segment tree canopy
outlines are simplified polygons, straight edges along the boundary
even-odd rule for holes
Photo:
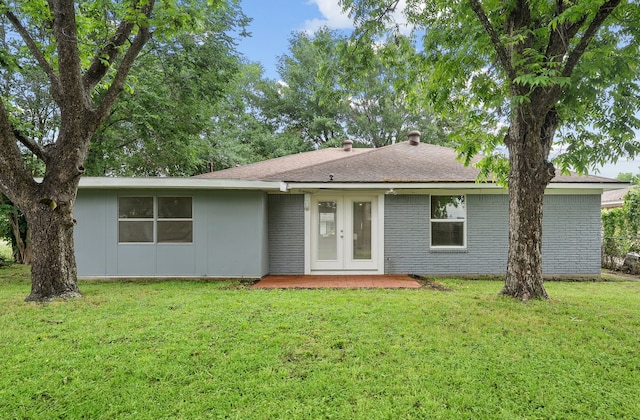
[[[571,169],[584,173],[605,162],[614,161],[624,155],[635,156],[640,149],[636,135],[640,122],[636,116],[640,108],[640,97],[638,89],[640,7],[637,3],[619,0],[539,1],[488,1],[472,0],[460,2],[407,0],[404,12],[407,19],[422,35],[422,49],[413,61],[413,94],[434,104],[434,108],[459,119],[460,123],[451,134],[459,145],[458,150],[468,158],[481,151],[485,157],[480,164],[486,177],[495,172],[508,184],[510,211],[510,240],[507,274],[503,293],[523,299],[548,296],[543,286],[541,253],[542,199],[546,187],[556,174],[556,166],[562,173]],[[343,0],[344,4],[358,23],[357,37],[367,39],[394,28],[390,11],[399,5],[400,1],[364,0]]]
[[[446,142],[444,119],[435,119],[435,113],[423,102],[411,101],[406,92],[406,84],[412,57],[415,53],[413,39],[398,35],[382,41],[365,45],[352,45],[349,38],[337,31],[322,27],[312,35],[303,32],[295,33],[291,36],[289,52],[279,58],[278,67],[281,80],[265,91],[260,105],[264,114],[287,131],[299,133],[305,141],[318,147],[336,146],[348,137],[361,147],[382,147],[405,137],[411,129],[420,129],[426,142],[442,144]]]
[[[182,33],[216,38],[216,27],[208,28],[209,17],[222,15],[235,5],[234,1],[122,1],[103,0],[78,3],[66,0],[34,1],[21,2],[0,1],[0,14],[6,34],[0,56],[4,80],[19,83],[30,78],[28,71],[39,72],[53,102],[53,112],[60,121],[46,128],[35,125],[30,113],[17,106],[13,96],[17,89],[4,90],[0,103],[0,189],[23,213],[30,227],[33,246],[32,269],[32,290],[28,300],[46,300],[57,297],[79,296],[73,247],[73,206],[80,176],[86,172],[85,165],[91,138],[109,117],[140,54],[152,38],[162,46]],[[43,179],[34,179],[33,165],[22,156],[27,150],[38,160]]]

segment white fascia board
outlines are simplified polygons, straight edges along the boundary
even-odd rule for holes
[[[119,189],[123,188],[136,189],[230,189],[270,191],[283,192],[317,190],[393,190],[397,192],[409,193],[427,190],[456,191],[464,190],[470,192],[495,194],[506,193],[507,189],[493,183],[457,182],[423,183],[307,183],[288,183],[280,181],[269,181],[226,179],[191,178],[171,177],[81,177],[79,185],[79,189]],[[546,189],[546,193],[555,194],[592,194],[610,190],[625,188],[629,184],[603,183],[550,183]]]
[[[118,189],[122,188],[137,189],[175,189],[179,188],[192,189],[234,189],[276,191],[281,190],[281,183],[276,181],[267,181],[220,179],[194,178],[160,177],[81,177],[79,185],[80,189],[90,188],[103,189]]]
[[[392,190],[396,192],[409,193],[419,193],[425,190],[456,191],[458,192],[471,193],[499,194],[508,192],[507,188],[501,186],[493,183],[457,182],[429,183],[325,183],[287,183],[289,191],[309,191],[332,190]],[[548,194],[601,194],[603,191],[621,189],[621,184],[598,183],[550,183],[545,191]]]
[[[602,194],[603,191],[616,190],[626,188],[627,185],[614,183],[550,183],[545,190],[546,193],[565,193],[586,194],[593,193]]]
[[[389,190],[389,189],[406,191],[411,190],[439,189],[446,190],[468,189],[481,190],[485,189],[498,191],[506,189],[495,184],[489,183],[461,182],[435,183],[337,183],[333,182],[321,183],[297,183],[289,182],[288,186],[290,190]]]

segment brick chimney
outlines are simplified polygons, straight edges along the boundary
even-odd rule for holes
[[[410,145],[415,146],[419,145],[421,133],[417,130],[413,130],[408,133],[408,138]]]

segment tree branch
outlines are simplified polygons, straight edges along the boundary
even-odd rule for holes
[[[564,77],[570,77],[575,67],[586,50],[586,49],[607,17],[613,12],[616,7],[620,4],[621,0],[609,0],[601,6],[584,34],[574,49],[570,52],[561,75]]]
[[[620,4],[621,0],[609,0],[599,8],[593,19],[589,25],[573,50],[567,53],[570,41],[578,32],[586,20],[586,16],[569,26],[564,35],[567,39],[562,41],[567,44],[562,57],[568,54],[564,67],[561,72],[561,77],[570,78],[573,72],[580,59],[606,19],[615,9]],[[549,106],[555,102],[564,89],[561,85],[555,83],[544,95]],[[547,59],[553,59],[551,55],[547,55]]]
[[[89,68],[86,72],[83,78],[84,85],[87,92],[91,92],[105,75],[118,56],[120,51],[120,47],[124,45],[134,28],[135,24],[131,22],[123,21],[118,28],[115,33],[100,50],[95,55]]]
[[[0,191],[9,197],[15,204],[19,201],[20,195],[26,193],[25,186],[30,186],[36,183],[24,164],[19,148],[17,146],[16,139],[13,128],[10,123],[4,103],[0,95],[0,147],[3,151],[0,155]]]
[[[59,99],[61,90],[60,80],[58,76],[51,65],[47,60],[28,31],[22,24],[19,19],[14,13],[10,11],[8,6],[4,0],[0,0],[0,4],[5,10],[4,14],[21,37],[36,60],[41,68],[47,75],[51,83],[51,93],[54,98]]]
[[[64,89],[61,93],[63,100],[59,103],[61,110],[62,119],[71,118],[73,122],[78,120],[79,115],[76,113],[81,110],[64,106],[65,103],[77,103],[77,98],[85,98],[87,107],[89,104],[88,99],[85,94],[81,73],[81,65],[78,46],[77,30],[74,1],[70,0],[57,0],[59,1],[48,0],[53,16],[53,32],[56,39],[56,44],[58,55],[58,65],[60,76],[60,82]],[[69,102],[64,99],[69,97]],[[67,110],[72,111],[67,114]]]
[[[36,156],[44,162],[48,164],[49,155],[46,150],[33,140],[25,136],[14,128],[13,131],[15,138],[21,143]]]
[[[124,56],[118,68],[114,79],[103,98],[99,106],[94,112],[94,117],[92,123],[96,129],[107,117],[111,109],[115,103],[119,94],[123,91],[124,84],[136,58],[152,35],[149,26],[140,26],[138,32]],[[154,6],[155,0],[150,0],[142,9],[143,14],[149,18],[152,12]]]
[[[556,29],[550,33],[549,39],[545,53],[546,60],[549,62],[553,61],[558,62],[562,60],[570,45],[570,40],[575,36],[586,20],[586,15],[582,19],[572,24],[562,23],[557,25]],[[563,0],[556,0],[556,12],[555,17],[558,17],[568,9]]]
[[[513,81],[517,76],[516,72],[511,63],[509,54],[507,50],[500,40],[497,32],[493,27],[479,1],[480,0],[469,0],[470,6],[480,21],[485,30],[489,35],[499,60],[508,76],[510,81]]]

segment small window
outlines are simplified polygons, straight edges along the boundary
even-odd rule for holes
[[[153,208],[153,197],[120,197],[119,202],[119,218],[124,219],[152,219],[154,211]]]
[[[120,197],[118,205],[118,213],[119,219],[118,228],[118,240],[122,243],[149,243],[154,241],[153,228],[154,203],[153,197]]]
[[[431,196],[431,247],[436,248],[464,248],[466,245],[466,215],[465,196]]]
[[[118,201],[118,239],[120,243],[193,243],[192,197],[120,197]]]
[[[158,209],[157,234],[159,243],[192,243],[192,201],[191,197],[158,197]]]

